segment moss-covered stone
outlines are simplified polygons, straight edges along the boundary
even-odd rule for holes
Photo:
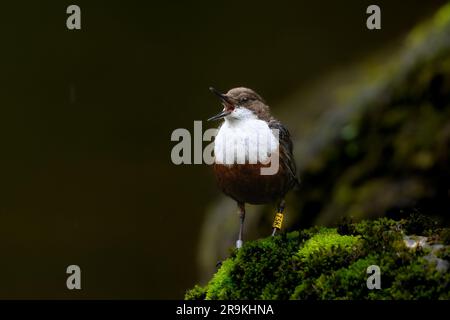
[[[247,243],[239,250],[233,250],[229,258],[224,261],[217,272],[205,287],[196,286],[186,293],[185,299],[450,299],[450,273],[448,269],[449,246],[442,243],[447,242],[448,229],[439,228],[435,223],[426,224],[426,228],[419,229],[425,218],[416,217],[406,220],[395,221],[387,218],[356,223],[346,220],[338,228],[321,228],[315,227],[307,230],[297,231]],[[372,265],[378,265],[381,270],[381,290],[368,290],[366,283],[368,276],[366,269]],[[406,231],[419,230],[426,233],[428,237],[415,237]],[[447,268],[439,269],[437,260],[442,262]]]

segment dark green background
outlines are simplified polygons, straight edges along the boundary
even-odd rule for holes
[[[445,1],[376,1],[382,7],[382,31],[368,31],[365,26],[366,10],[371,1],[251,1],[165,2],[135,1],[19,1],[14,4],[2,4],[0,22],[1,48],[0,104],[0,298],[180,298],[197,280],[195,259],[199,232],[205,208],[211,200],[219,195],[209,170],[205,165],[174,166],[170,159],[172,130],[182,127],[193,131],[193,120],[202,120],[216,113],[221,107],[207,89],[211,84],[223,90],[241,85],[254,88],[264,96],[276,114],[276,103],[304,84],[336,68],[350,64],[396,41],[417,22],[428,16]],[[65,268],[75,263],[82,268],[82,291],[68,291],[65,286]],[[66,6],[77,3],[82,9],[82,31],[66,30]]]

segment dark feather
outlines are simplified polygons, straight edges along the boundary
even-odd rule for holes
[[[278,130],[279,135],[280,153],[281,164],[286,170],[286,172],[289,172],[292,186],[299,186],[300,182],[296,175],[296,166],[295,161],[293,157],[293,145],[290,134],[288,130],[281,122],[277,120],[272,118],[269,122],[269,128]]]

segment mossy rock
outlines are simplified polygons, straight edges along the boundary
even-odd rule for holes
[[[413,225],[422,223],[424,219],[416,219],[395,221],[387,218],[382,218],[377,220],[354,223],[346,221],[336,228],[322,228],[316,227],[306,230],[292,232],[256,241],[249,241],[239,250],[233,250],[207,285],[203,287],[197,285],[186,293],[185,299],[351,299],[450,299],[450,273],[448,269],[449,246],[448,239],[449,229],[443,229],[432,223],[426,225],[426,229]],[[381,289],[368,290],[367,285],[367,268],[372,265],[380,266],[381,274]],[[410,235],[409,230],[421,230],[427,237]]]

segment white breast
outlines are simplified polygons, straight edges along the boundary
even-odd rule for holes
[[[278,140],[266,122],[253,117],[248,119],[226,119],[220,128],[215,140],[214,150],[215,156],[215,162],[221,164],[242,164],[249,163],[254,164],[260,162],[266,163],[272,154],[278,150]]]

